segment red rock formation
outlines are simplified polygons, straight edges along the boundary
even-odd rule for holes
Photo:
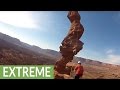
[[[58,74],[55,74],[55,77],[56,79],[59,78],[59,75],[60,74],[66,74],[70,73],[66,71],[68,70],[65,69],[67,63],[73,60],[74,55],[76,55],[83,47],[83,45],[84,43],[78,39],[82,38],[81,37],[84,31],[84,28],[80,22],[81,18],[78,12],[79,11],[69,11],[68,16],[67,16],[71,23],[71,26],[69,31],[67,35],[64,39],[61,44],[62,44],[60,47],[60,52],[62,56],[61,59],[56,62],[55,67],[55,72],[60,73]],[[61,76],[60,77],[61,79]]]

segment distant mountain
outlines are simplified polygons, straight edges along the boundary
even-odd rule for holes
[[[60,56],[61,58],[61,54],[57,51],[48,49],[43,49],[37,46],[33,45],[30,49],[36,52],[44,54],[57,60]]]
[[[61,56],[60,52],[53,50],[47,49],[43,49],[45,50],[45,54],[46,53],[50,56],[58,59],[58,58],[62,57]]]
[[[29,65],[33,65],[36,64],[34,65],[40,64],[44,65],[45,64],[53,64],[55,63],[55,59],[52,58],[43,54],[37,53],[28,49],[24,48],[21,47],[5,41],[6,40],[1,40],[0,38],[0,64],[5,65],[10,65],[8,64],[12,65],[10,64],[17,65],[21,65],[25,64]]]
[[[49,58],[53,60],[54,62],[60,58],[61,56],[61,54],[57,51],[52,50],[48,49],[43,49],[39,47],[34,45],[30,45],[26,43],[22,42],[18,39],[2,33],[0,33],[0,50],[3,50],[4,47],[5,50],[9,48],[9,50],[14,50],[20,52],[22,52],[24,55],[24,53],[28,53],[32,56],[36,55],[36,53],[38,57],[39,55],[45,57],[47,57],[49,60]],[[108,64],[93,60],[89,59],[81,58],[83,57],[74,57],[74,58],[73,62],[77,62],[79,59],[82,63],[87,64],[100,66],[98,65],[104,65],[111,66],[111,64]]]
[[[76,62],[80,60],[82,63],[94,65],[99,65],[104,64],[102,62],[89,59],[87,59],[80,57],[75,57],[74,62]]]
[[[0,38],[1,40],[5,40],[5,41],[18,46],[24,48],[28,49],[35,52],[42,54],[46,54],[45,55],[56,59],[58,57],[61,56],[59,55],[61,54],[56,51],[48,49],[43,49],[39,47],[34,45],[30,45],[26,43],[22,42],[18,39],[2,33],[0,33]],[[57,57],[56,57],[56,56],[57,56]]]
[[[16,38],[11,37],[8,35],[1,33],[0,34],[0,38],[1,40],[5,40],[6,41],[14,44],[20,46],[21,44],[20,40]]]
[[[20,41],[20,40],[7,35],[0,33],[0,65],[54,65],[57,59],[58,60],[61,56],[62,55],[58,52],[53,50],[47,49],[43,49],[39,47],[34,45],[30,45],[26,43]],[[76,62],[79,60],[81,61],[85,71],[84,72],[83,78],[94,79],[120,79],[120,66],[118,65],[109,64],[93,60],[89,59],[87,59],[80,57],[74,57],[73,62],[68,63],[69,66],[71,67],[75,66]]]
[[[7,35],[0,33],[0,64],[5,65],[13,64],[15,65],[19,64],[18,65],[24,64],[28,64],[32,65],[37,64],[35,65],[40,64],[53,64],[55,63],[55,59],[48,56],[44,54],[40,53],[37,52],[30,49],[28,49],[32,47],[33,46],[24,43],[24,45],[22,45],[23,43],[19,40],[15,38],[13,38]],[[25,47],[23,46],[26,45]]]

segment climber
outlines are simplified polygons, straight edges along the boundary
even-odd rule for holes
[[[81,66],[81,61],[78,61],[78,63],[75,67],[74,69],[75,73],[75,79],[78,79],[82,77],[83,75],[84,70],[82,64]]]

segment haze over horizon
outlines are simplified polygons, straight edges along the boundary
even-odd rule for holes
[[[68,11],[0,11],[0,32],[11,36],[19,39],[23,42],[33,45],[39,46],[41,48],[46,49],[50,49],[54,50],[59,51],[59,47],[62,41],[67,34],[69,30],[70,26],[70,23],[67,17]],[[82,42],[84,42],[84,46],[82,50],[77,54],[77,56],[89,59],[96,60],[103,62],[115,64],[120,64],[120,47],[119,49],[120,43],[118,39],[120,38],[120,29],[119,31],[120,25],[120,12],[118,11],[80,11],[81,18],[81,22],[84,27],[85,31],[81,39]]]

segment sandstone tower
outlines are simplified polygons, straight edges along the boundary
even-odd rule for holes
[[[60,79],[64,78],[62,76],[62,74],[70,74],[66,72],[68,72],[65,68],[67,63],[72,61],[74,56],[83,48],[83,45],[84,43],[78,39],[82,38],[81,37],[84,31],[84,28],[80,21],[81,20],[80,13],[79,15],[78,11],[69,11],[67,16],[71,23],[71,26],[67,35],[62,42],[60,48],[60,52],[62,56],[61,59],[58,60],[55,65],[55,73],[56,71],[55,75],[55,79],[59,79],[62,78]]]

